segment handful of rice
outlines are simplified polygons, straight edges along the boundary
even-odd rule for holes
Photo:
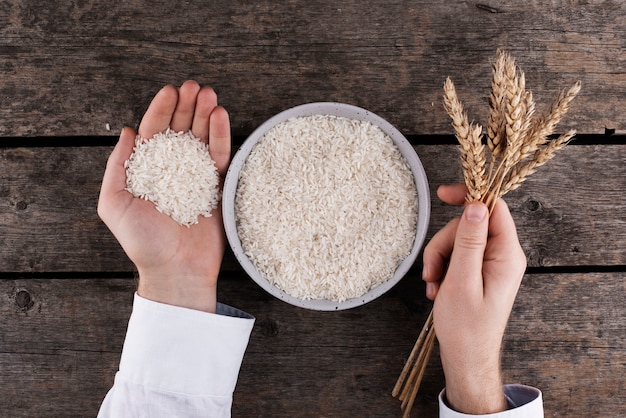
[[[127,190],[134,196],[153,202],[157,210],[167,215],[180,224],[188,227],[193,224],[197,224],[199,216],[210,217],[213,210],[217,208],[220,199],[219,184],[219,173],[209,153],[208,145],[197,138],[190,132],[175,132],[168,129],[164,132],[155,134],[152,139],[148,140],[138,135],[135,140],[135,146],[132,154],[125,164],[127,179]]]
[[[361,296],[392,277],[398,266],[411,251],[417,227],[417,191],[412,173],[406,161],[389,136],[372,123],[327,115],[314,115],[289,119],[267,131],[251,151],[240,173],[235,199],[237,230],[244,251],[261,275],[281,290],[299,299],[326,299],[340,302]]]

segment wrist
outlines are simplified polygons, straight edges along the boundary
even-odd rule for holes
[[[217,298],[217,277],[205,275],[193,275],[184,273],[148,272],[139,270],[139,281],[137,289],[137,294],[146,299],[165,304],[212,313],[216,312]]]
[[[442,352],[441,357],[446,383],[446,399],[449,406],[456,411],[467,414],[489,414],[505,411],[507,407],[499,366],[499,355],[494,359],[488,359],[482,356],[473,360],[462,359],[458,361],[450,361]]]

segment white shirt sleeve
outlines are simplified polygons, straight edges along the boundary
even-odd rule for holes
[[[481,415],[470,415],[457,412],[451,409],[445,402],[445,389],[439,394],[439,418],[524,418],[544,418],[542,395],[538,389],[527,386],[514,384],[516,385],[504,385],[504,391],[509,407],[507,411],[493,414]]]
[[[151,417],[231,417],[232,397],[243,358],[255,319],[247,313],[219,303],[216,314],[209,313],[153,302],[135,294],[134,303],[115,383],[104,399],[99,412],[98,418]]]

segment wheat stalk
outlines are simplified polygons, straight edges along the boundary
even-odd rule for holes
[[[466,201],[482,201],[492,210],[500,197],[517,188],[542,165],[548,161],[575,136],[576,130],[570,130],[553,140],[549,140],[557,125],[568,110],[571,102],[582,88],[579,80],[570,89],[561,91],[545,115],[536,116],[536,108],[532,93],[526,90],[525,75],[517,66],[512,56],[503,51],[498,51],[496,62],[492,65],[492,77],[487,128],[484,135],[481,125],[470,123],[456,92],[453,82],[448,77],[444,84],[444,107],[451,118],[456,137],[459,143],[461,166],[468,191]],[[432,309],[391,395],[401,400],[405,418],[409,416],[436,339],[433,321]],[[487,147],[482,144],[485,135]],[[484,148],[489,150],[488,156]]]

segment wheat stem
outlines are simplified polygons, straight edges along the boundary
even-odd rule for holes
[[[400,392],[400,390],[404,384],[408,373],[414,361],[415,357],[419,351],[422,345],[427,333],[432,326],[433,319],[432,317],[433,313],[431,309],[431,311],[422,330],[419,335],[401,373],[392,391],[392,396],[396,397]]]

